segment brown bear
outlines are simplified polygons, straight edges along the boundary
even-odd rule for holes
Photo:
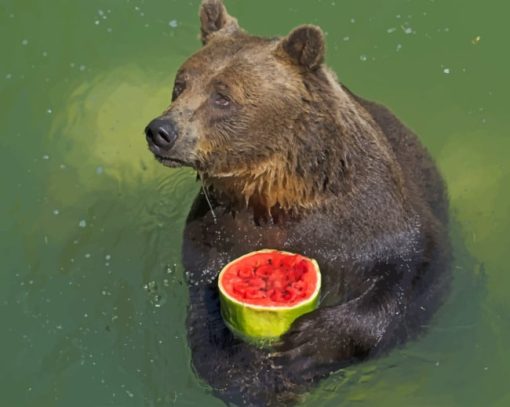
[[[300,26],[283,38],[263,38],[247,34],[227,12],[221,0],[203,0],[200,11],[202,48],[188,59],[177,72],[170,108],[146,127],[148,146],[159,162],[169,167],[188,166],[195,169],[204,186],[191,208],[184,232],[183,257],[189,288],[188,337],[194,369],[222,399],[234,404],[267,406],[289,403],[318,379],[349,364],[383,353],[416,335],[437,307],[448,282],[448,208],[444,184],[427,151],[421,146],[415,135],[385,107],[358,97],[337,81],[334,73],[324,65],[325,39],[318,26]],[[226,263],[246,253],[265,247],[300,253],[318,260],[323,277],[320,308],[297,319],[287,333],[269,349],[253,346],[235,337],[226,327],[220,315],[216,275]]]

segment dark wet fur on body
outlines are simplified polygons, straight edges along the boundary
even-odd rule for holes
[[[413,133],[383,106],[359,98],[337,82],[333,73],[323,65],[324,39],[319,27],[301,26],[284,38],[266,39],[247,35],[218,0],[205,0],[201,8],[201,30],[204,47],[184,63],[177,75],[172,104],[160,118],[168,121],[176,135],[176,141],[154,139],[154,126],[148,134],[149,147],[169,167],[185,164],[198,170],[206,185],[217,219],[213,217],[202,192],[198,195],[188,217],[184,234],[183,260],[188,276],[190,300],[187,327],[194,369],[223,400],[241,405],[284,405],[292,403],[317,380],[342,367],[378,355],[416,336],[437,308],[448,285],[448,207],[444,184],[431,158]],[[219,310],[217,274],[228,261],[260,248],[272,248],[301,253],[318,261],[323,276],[321,308],[296,320],[290,331],[270,349],[260,349],[235,338],[223,323]]]

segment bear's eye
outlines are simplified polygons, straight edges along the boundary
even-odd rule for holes
[[[212,96],[212,100],[215,106],[222,108],[225,108],[230,106],[231,102],[230,98],[227,96],[218,92],[214,92]]]
[[[176,82],[173,89],[172,96],[172,102],[176,100],[179,95],[184,91],[185,87],[185,83],[181,82]]]

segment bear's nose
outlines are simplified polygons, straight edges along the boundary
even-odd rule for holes
[[[145,129],[146,138],[148,142],[153,144],[163,150],[170,150],[173,146],[177,138],[177,131],[176,127],[172,121],[165,119],[157,118],[152,120],[149,124]]]

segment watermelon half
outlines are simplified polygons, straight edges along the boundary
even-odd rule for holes
[[[296,318],[317,308],[321,282],[319,267],[316,261],[298,254],[274,250],[259,250],[245,255],[227,264],[220,273],[218,283],[220,292],[221,314],[228,327],[236,334],[253,339],[270,339],[279,337],[287,331]]]

